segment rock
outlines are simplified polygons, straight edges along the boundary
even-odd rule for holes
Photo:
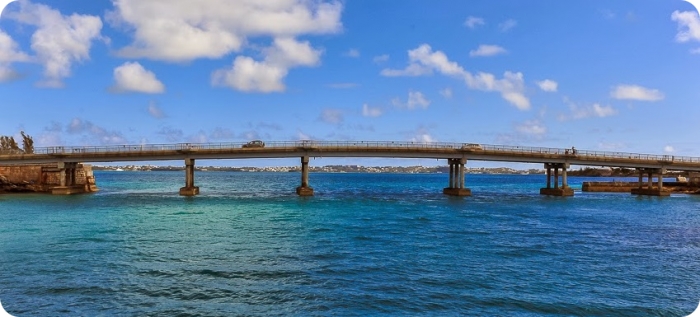
[[[9,183],[9,182],[7,178],[5,176],[1,175],[0,176],[0,185],[10,184]]]

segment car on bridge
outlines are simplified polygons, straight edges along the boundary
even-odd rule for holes
[[[472,151],[477,150],[483,150],[483,147],[479,144],[467,143],[469,144],[463,144],[461,148],[463,150],[468,150]]]
[[[263,141],[259,140],[252,140],[254,141],[250,141],[242,146],[244,148],[262,148],[266,145],[265,144]]]

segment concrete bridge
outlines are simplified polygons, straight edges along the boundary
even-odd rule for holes
[[[44,163],[57,163],[64,174],[65,185],[68,189],[64,193],[70,194],[71,181],[74,177],[76,162],[106,162],[183,160],[185,164],[185,186],[180,189],[180,195],[193,196],[199,194],[199,188],[195,186],[194,169],[196,159],[211,159],[300,158],[301,170],[301,181],[295,192],[302,196],[310,196],[314,194],[309,182],[309,158],[334,157],[415,158],[445,159],[450,167],[448,186],[442,190],[445,195],[468,196],[471,192],[465,185],[465,165],[469,160],[529,163],[542,163],[547,172],[546,186],[539,191],[542,195],[573,196],[573,190],[568,186],[567,169],[572,165],[635,168],[639,174],[639,186],[631,193],[643,195],[670,195],[663,188],[663,176],[666,171],[700,171],[700,158],[679,156],[596,151],[554,148],[493,145],[462,143],[429,143],[374,141],[304,141],[253,143],[190,143],[105,146],[60,146],[36,148],[33,154],[9,153],[0,153],[0,165],[14,165]],[[658,178],[655,186],[653,176]],[[643,182],[646,173],[647,180]]]

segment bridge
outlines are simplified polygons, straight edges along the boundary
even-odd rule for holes
[[[272,158],[300,158],[301,170],[301,181],[295,192],[301,196],[313,196],[313,190],[309,183],[309,158],[336,157],[349,157],[445,159],[450,167],[448,186],[442,190],[445,195],[468,196],[472,193],[465,185],[465,165],[469,160],[482,161],[493,161],[543,164],[546,171],[546,186],[539,191],[542,195],[573,196],[573,190],[568,186],[567,169],[572,165],[633,168],[639,172],[639,187],[632,190],[632,194],[662,196],[670,194],[663,189],[663,176],[666,171],[700,171],[700,157],[677,156],[551,148],[440,142],[430,143],[378,141],[302,141],[255,143],[192,143],[103,146],[59,146],[36,148],[32,154],[5,151],[0,153],[0,165],[55,164],[62,172],[62,186],[70,188],[77,164],[81,162],[114,162],[137,161],[183,160],[185,167],[185,186],[180,189],[180,195],[191,197],[200,193],[194,181],[195,161],[203,159],[249,159]],[[645,173],[647,177],[646,185],[643,181]],[[658,178],[655,186],[653,176]]]

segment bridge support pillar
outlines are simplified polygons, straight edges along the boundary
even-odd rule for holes
[[[313,188],[309,186],[309,156],[301,157],[301,186],[297,187],[295,192],[300,196],[313,196],[314,194]]]
[[[540,195],[559,196],[573,196],[574,194],[573,190],[568,185],[567,170],[570,164],[566,163],[545,163],[544,166],[547,176],[547,187],[540,189]],[[561,175],[562,179],[561,188],[559,185],[559,169],[562,169]],[[554,185],[552,188],[551,184],[552,168],[554,171]]]
[[[180,188],[179,193],[182,196],[195,196],[199,194],[199,187],[194,186],[194,173],[195,159],[185,159],[185,187]]]
[[[85,192],[84,185],[76,185],[76,172],[78,163],[71,162],[65,163],[61,162],[56,166],[59,170],[59,186],[52,187],[50,192],[54,195],[67,195],[83,193]]]
[[[649,168],[643,169],[638,169],[639,173],[639,177],[638,188],[634,188],[630,191],[633,195],[656,196],[670,196],[670,191],[665,191],[663,188],[663,176],[665,173],[665,168]],[[647,174],[647,184],[645,188],[643,185],[642,178],[645,171]],[[654,187],[653,180],[653,176],[655,173],[657,176],[657,185],[658,186]]]
[[[448,159],[448,163],[450,167],[449,186],[443,189],[443,194],[451,196],[471,196],[471,190],[465,187],[465,166],[467,161],[464,157],[460,159]]]

